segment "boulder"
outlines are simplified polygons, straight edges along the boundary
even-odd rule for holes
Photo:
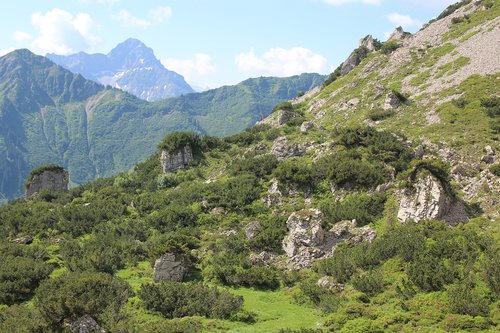
[[[26,185],[25,194],[26,198],[32,197],[42,190],[64,191],[68,191],[68,186],[69,176],[68,172],[62,168],[58,169],[47,169],[33,175]]]
[[[405,32],[401,26],[399,26],[392,32],[387,41],[399,40],[403,40],[411,36],[411,33]]]
[[[252,265],[256,265],[265,266],[269,265],[276,257],[276,255],[270,252],[264,251],[263,251],[258,254],[252,253],[251,253],[249,257],[249,260]]]
[[[21,237],[13,240],[14,243],[25,245],[30,244],[32,243],[33,239],[32,237]]]
[[[322,226],[322,212],[316,209],[306,209],[301,211],[292,213],[289,217],[286,223],[287,225],[288,233],[283,242],[283,248],[288,257],[293,257],[304,247],[313,247],[321,245],[323,242],[324,232]]]
[[[174,281],[181,282],[187,273],[186,262],[185,258],[176,258],[176,255],[171,253],[166,253],[159,258],[155,262],[153,275],[153,279],[155,282],[164,281]]]
[[[310,130],[315,128],[315,126],[313,122],[311,121],[306,121],[302,123],[300,129],[301,132],[306,132]]]
[[[403,223],[411,219],[416,222],[426,219],[442,219],[451,225],[461,221],[466,221],[468,218],[464,203],[456,198],[450,193],[451,189],[448,184],[444,184],[447,188],[443,187],[442,182],[434,176],[428,172],[418,174],[412,186],[399,191],[396,194],[399,199],[398,219]]]
[[[245,234],[247,239],[250,239],[256,236],[262,229],[262,225],[257,221],[255,221],[248,223],[245,227]]]
[[[285,137],[278,137],[274,142],[271,151],[272,154],[277,157],[277,159],[281,160],[293,157],[303,156],[306,151],[306,147],[298,143],[292,143]]]
[[[87,315],[84,315],[72,321],[69,325],[70,330],[74,333],[106,333],[106,330],[105,330],[101,327],[99,325],[91,316]]]
[[[481,157],[481,161],[488,164],[493,164],[495,161],[495,152],[492,147],[488,145],[488,146],[485,147],[484,150],[486,154],[485,155]]]
[[[398,96],[394,93],[392,91],[387,94],[384,102],[383,109],[386,110],[396,109],[400,107],[402,103]]]
[[[193,156],[192,149],[190,145],[186,145],[178,151],[174,153],[170,153],[170,152],[164,149],[162,150],[160,159],[163,172],[166,173],[171,172],[188,167],[193,160]]]
[[[340,292],[344,290],[345,289],[345,285],[340,283],[337,283],[333,277],[327,276],[323,276],[317,281],[317,285],[326,289],[333,292]]]

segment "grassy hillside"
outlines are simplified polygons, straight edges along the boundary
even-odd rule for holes
[[[271,115],[255,126],[225,138],[200,135],[197,160],[186,169],[164,174],[161,169],[158,150],[132,170],[110,178],[102,178],[65,192],[41,191],[36,198],[15,201],[0,208],[0,332],[65,332],[70,324],[86,315],[110,332],[266,332],[295,333],[360,332],[497,332],[500,324],[500,245],[498,139],[496,124],[499,103],[498,68],[479,52],[471,56],[467,66],[463,60],[447,67],[469,51],[468,40],[482,51],[498,29],[499,1],[465,2],[444,12],[438,20],[405,41],[390,54],[374,50],[354,71],[287,103],[281,103]],[[153,282],[154,261],[167,252],[187,269],[182,282]],[[417,58],[412,58],[413,43],[431,45]],[[456,207],[459,220],[447,220],[444,211]],[[440,42],[447,37],[459,54],[447,59],[451,48]]]

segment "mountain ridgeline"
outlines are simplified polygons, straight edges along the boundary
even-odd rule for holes
[[[51,54],[47,54],[47,58],[72,72],[81,74],[86,78],[102,84],[121,89],[147,101],[156,101],[189,93],[195,92],[179,73],[166,69],[155,56],[152,49],[136,39],[130,38],[119,44],[107,54],[88,54],[84,52],[66,56]]]
[[[71,72],[43,57],[35,55],[28,50],[17,50],[0,58],[0,192],[4,200],[20,196],[23,192],[23,182],[31,169],[43,164],[54,163],[64,166],[70,172],[70,182],[80,184],[99,177],[109,176],[128,169],[151,154],[162,137],[175,130],[189,130],[197,133],[222,136],[232,134],[251,126],[271,112],[274,105],[321,84],[325,78],[317,74],[308,74],[287,78],[264,78],[250,79],[234,86],[228,86],[201,93],[195,93],[152,103],[144,101],[120,90],[103,86]]]

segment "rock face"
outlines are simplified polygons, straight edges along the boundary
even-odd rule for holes
[[[13,242],[19,244],[24,245],[31,244],[33,240],[33,238],[31,237],[25,236],[27,237],[22,237],[14,239]]]
[[[155,261],[153,279],[155,282],[164,281],[174,281],[181,282],[187,272],[187,270],[184,259],[177,260],[176,256],[171,253],[166,253]]]
[[[106,330],[105,330],[99,326],[97,322],[91,317],[89,315],[85,315],[83,316],[78,318],[70,323],[69,326],[71,332],[76,333],[106,333]]]
[[[375,44],[372,35],[367,35],[367,36],[360,40],[360,45],[361,47],[365,47],[370,51],[372,52],[376,50]]]
[[[403,40],[410,36],[411,36],[411,34],[407,32],[405,32],[401,26],[399,27],[398,27],[392,32],[387,41],[399,40]]]
[[[286,137],[278,137],[274,142],[272,148],[271,153],[275,156],[280,160],[288,158],[302,156],[306,151],[306,147],[298,143],[290,143]]]
[[[495,161],[496,154],[492,147],[488,145],[488,146],[485,147],[484,150],[486,154],[481,157],[481,161],[488,164],[493,164]]]
[[[257,235],[262,229],[262,226],[258,221],[254,221],[249,223],[245,226],[245,234],[247,239],[251,239]]]
[[[40,173],[33,176],[31,180],[27,183],[26,190],[25,194],[27,198],[31,197],[37,194],[39,191],[44,189],[58,191],[68,191],[68,184],[69,176],[68,172],[63,169],[59,170],[45,170]]]
[[[310,209],[292,213],[289,217],[286,223],[289,231],[283,242],[283,248],[288,256],[292,257],[298,253],[303,247],[312,247],[321,245],[324,238],[324,232],[322,226],[322,212],[316,209]]]
[[[163,172],[166,173],[175,171],[181,169],[185,168],[190,165],[193,160],[193,155],[191,146],[187,145],[183,147],[176,153],[170,153],[166,150],[162,150],[160,159]]]
[[[346,75],[357,66],[361,63],[361,59],[359,55],[355,52],[353,52],[344,62],[342,65],[341,70],[341,74],[342,76]]]
[[[442,219],[451,225],[461,221],[466,221],[468,217],[464,204],[457,199],[452,197],[445,189],[439,180],[431,174],[425,174],[418,177],[412,188],[407,188],[401,191],[396,195],[400,198],[398,214],[398,219],[402,222],[412,219],[416,222],[426,219]]]
[[[363,242],[372,242],[376,237],[376,232],[368,226],[356,227],[356,220],[340,222],[336,224],[328,231],[324,231],[322,224],[322,212],[316,209],[306,209],[291,214],[287,221],[288,234],[283,241],[283,248],[288,258],[288,267],[292,269],[300,269],[306,267],[310,267],[316,260],[332,256],[338,243],[345,242],[352,244],[357,244]]]
[[[289,123],[291,120],[300,116],[298,113],[292,111],[286,110],[279,110],[278,113],[278,126],[283,126]]]
[[[401,106],[402,103],[398,96],[394,93],[393,92],[389,92],[386,96],[385,103],[384,101],[383,109],[386,110],[396,109]]]

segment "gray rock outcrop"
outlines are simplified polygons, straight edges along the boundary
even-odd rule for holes
[[[488,145],[488,146],[485,147],[484,150],[486,154],[481,157],[481,161],[488,164],[493,164],[495,161],[495,156],[496,154],[492,147]]]
[[[176,258],[176,255],[171,253],[166,253],[155,261],[153,276],[153,280],[156,282],[163,281],[174,281],[181,282],[187,273],[186,262],[185,258]]]
[[[385,101],[383,107],[384,110],[387,110],[396,109],[400,107],[402,103],[400,99],[395,93],[391,91],[386,96]]]
[[[247,239],[251,239],[257,235],[262,229],[262,226],[258,221],[254,221],[249,223],[245,226],[245,234]]]
[[[183,146],[177,153],[171,153],[164,149],[162,150],[160,159],[163,172],[166,173],[171,172],[188,167],[193,160],[193,154],[192,149],[190,145]]]
[[[311,121],[306,121],[302,123],[300,129],[301,132],[306,132],[311,130],[315,128],[315,124]]]
[[[441,219],[450,224],[455,224],[462,221],[467,221],[468,217],[464,203],[451,195],[449,190],[445,189],[440,181],[436,177],[429,173],[423,173],[418,176],[412,187],[406,188],[397,192],[399,199],[398,219],[402,222],[412,219],[415,223],[425,219]]]
[[[371,52],[376,50],[375,43],[374,39],[373,39],[372,35],[367,35],[367,36],[360,40],[360,45],[361,47],[365,47]]]
[[[281,160],[293,157],[303,156],[306,151],[306,147],[298,143],[293,143],[289,141],[286,137],[278,137],[274,142],[272,147],[271,152],[277,159]]]
[[[399,26],[392,32],[387,41],[399,40],[403,40],[411,36],[411,34],[407,32],[405,32],[401,26]]]
[[[105,330],[101,327],[99,325],[91,316],[87,315],[84,315],[72,321],[69,325],[70,330],[74,333],[106,333],[106,330]]]
[[[19,244],[24,245],[31,244],[33,240],[33,238],[31,237],[25,236],[27,237],[22,237],[14,239],[13,242]]]
[[[315,247],[320,245],[323,243],[324,233],[322,226],[322,212],[316,209],[308,209],[292,213],[286,222],[288,230],[288,234],[283,241],[283,249],[289,257],[292,257],[301,251],[305,247]]]
[[[350,54],[350,55],[344,62],[342,65],[341,70],[341,74],[342,76],[346,75],[361,63],[361,58],[358,53],[354,52]]]
[[[44,170],[32,176],[31,180],[27,181],[26,187],[25,194],[27,198],[31,197],[35,195],[42,190],[46,189],[56,191],[67,191],[68,187],[69,175],[67,171],[61,168],[60,170],[56,169],[53,170],[51,169]]]
[[[278,112],[278,116],[277,120],[278,122],[278,126],[283,126],[287,124],[293,119],[301,116],[296,112],[288,110],[279,110]]]

